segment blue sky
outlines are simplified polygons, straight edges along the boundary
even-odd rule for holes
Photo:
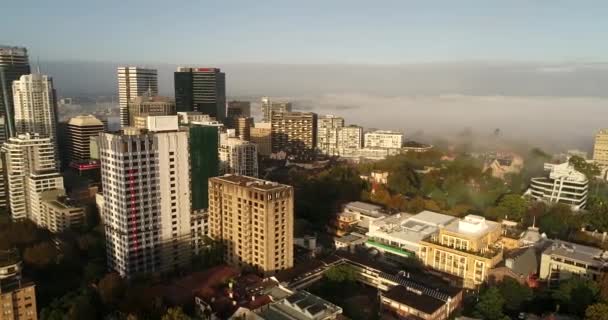
[[[21,0],[17,1],[0,1],[0,44],[23,45],[29,48],[32,58],[38,57],[42,60],[84,60],[124,62],[204,63],[281,63],[285,64],[344,63],[387,64],[456,61],[506,61],[573,62],[608,61],[608,1],[535,1],[531,0],[485,1],[450,0],[440,1],[360,1],[356,0],[268,1],[237,1],[223,0],[213,1],[149,0],[145,1],[87,0]]]

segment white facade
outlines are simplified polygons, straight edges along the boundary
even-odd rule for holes
[[[340,128],[337,133],[338,137],[337,136],[338,151],[340,155],[349,154],[358,150],[362,148],[363,140],[363,128],[355,125],[351,125]]]
[[[544,167],[550,171],[549,177],[539,177],[531,179],[531,186],[527,193],[535,200],[544,201],[552,203],[563,203],[569,205],[575,210],[583,209],[586,204],[588,191],[588,180],[584,174],[575,170],[568,162],[558,165],[546,164]]]
[[[56,157],[55,145],[51,138],[25,134],[9,139],[2,148],[5,159],[9,205],[13,221],[28,218],[38,224],[43,225],[45,221],[39,221],[37,214],[39,205],[39,194],[44,191],[52,189],[63,189],[63,181],[58,172],[58,165]]]
[[[16,134],[38,134],[45,137],[52,137],[54,140],[56,136],[56,102],[52,79],[51,77],[45,75],[35,74],[21,76],[19,80],[13,82],[14,116],[15,122]]]
[[[154,272],[167,272],[188,264],[191,256],[191,208],[190,169],[187,131],[175,131],[171,132],[118,134],[103,133],[100,139],[100,148],[103,194],[103,216],[105,220],[108,266],[125,277],[130,277],[136,274]]]
[[[369,132],[364,134],[364,144],[366,148],[373,148],[396,149],[400,149],[403,144],[403,134],[399,132],[378,130],[378,131]]]
[[[335,156],[339,155],[339,143],[338,138],[340,129],[344,127],[344,118],[331,115],[326,115],[318,118],[317,125],[317,149],[322,153],[326,155]]]
[[[250,142],[234,137],[234,130],[229,130],[229,133],[220,134],[220,143],[218,147],[220,166],[220,174],[232,174],[256,177],[258,176],[258,160],[257,147],[255,143]]]
[[[120,120],[121,126],[127,126],[129,123],[129,113],[128,106],[131,100],[148,92],[152,96],[158,96],[158,89],[157,70],[137,67],[118,67],[117,71],[118,81],[119,104],[120,108]]]
[[[189,124],[193,122],[210,122],[216,120],[207,114],[203,114],[202,112],[197,112],[193,111],[191,112],[177,112],[178,119],[180,124]]]

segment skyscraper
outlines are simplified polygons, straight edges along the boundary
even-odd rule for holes
[[[236,136],[237,136],[241,139],[247,141],[249,141],[251,136],[251,129],[254,125],[254,121],[252,117],[240,117],[236,119],[236,125],[235,130]]]
[[[13,47],[0,45],[0,116],[5,118],[6,129],[3,130],[9,135],[0,137],[0,142],[4,142],[8,136],[15,136],[14,127],[13,96],[12,83],[23,75],[30,73],[30,68],[27,49],[22,47]]]
[[[223,242],[225,262],[242,267],[249,266],[267,274],[290,268],[293,264],[293,229],[294,225],[293,206],[293,187],[250,177],[231,175],[212,178],[209,181],[209,223],[210,237]]]
[[[270,122],[272,117],[273,112],[292,112],[292,104],[289,102],[272,102],[269,97],[263,97],[262,100],[261,110],[262,112],[262,122]]]
[[[159,132],[145,131],[129,128],[122,133],[103,133],[100,138],[100,148],[104,205],[103,212],[106,234],[108,266],[123,276],[128,278],[138,274],[154,272],[167,272],[189,264],[191,253],[190,243],[191,225],[190,162],[188,148],[188,131],[165,131]]]
[[[129,117],[128,126],[141,127],[137,125],[137,117],[158,116],[176,115],[176,110],[174,101],[171,98],[159,96],[151,96],[145,93],[145,95],[137,97],[131,100],[128,108],[129,110]],[[140,123],[141,119],[139,119]]]
[[[219,121],[223,122],[226,117],[226,95],[225,74],[218,68],[188,68],[180,67],[174,74],[175,93],[176,107],[178,112],[189,111],[198,111],[216,118]]]
[[[17,80],[13,82],[14,113],[15,131],[16,135],[23,134],[37,134],[44,137],[50,137],[56,141],[57,108],[55,92],[52,79],[50,76],[38,74],[31,74],[29,75],[23,75]]]
[[[191,170],[191,174],[192,210],[206,210],[208,207],[208,179],[219,175],[219,164],[218,147],[219,137],[218,128],[213,126],[199,125],[193,124],[189,126],[189,143]]]
[[[51,138],[37,135],[24,134],[9,139],[2,148],[7,179],[8,198],[11,215],[13,220],[19,220],[28,218],[43,228],[47,223],[39,218],[40,195],[44,191],[55,189],[63,189],[63,179],[59,173],[55,142]]]
[[[593,155],[593,160],[599,165],[603,167],[608,167],[608,129],[603,129],[598,131],[595,137]]]
[[[153,69],[137,67],[118,67],[117,71],[118,79],[119,104],[120,108],[120,121],[121,127],[128,126],[129,116],[129,104],[133,99],[146,93],[152,96],[158,95],[158,89],[157,70]]]
[[[316,146],[317,136],[317,114],[308,112],[272,112],[271,127],[272,153],[285,152],[289,156],[301,160],[308,160],[314,158],[314,151]]]
[[[254,177],[258,177],[258,163],[257,146],[253,143],[241,139],[234,136],[234,132],[228,129],[228,133],[221,134],[219,148],[220,170],[220,174],[234,174]]]
[[[318,118],[317,140],[317,147],[321,153],[332,156],[339,156],[338,143],[339,130],[344,127],[344,118],[331,115],[326,115]]]
[[[251,116],[251,102],[247,101],[229,101],[227,107],[227,118],[249,117]]]
[[[97,137],[99,133],[104,132],[104,124],[97,118],[91,115],[82,115],[80,116],[74,117],[69,120],[67,126],[66,138],[67,146],[67,157],[68,164],[86,162],[90,160],[90,137]]]

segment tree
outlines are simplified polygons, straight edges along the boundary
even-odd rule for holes
[[[587,307],[597,301],[599,291],[599,287],[594,281],[577,277],[573,277],[561,283],[558,288],[553,294],[553,298],[558,302],[561,307],[565,307],[568,312],[576,315],[583,316]]]
[[[571,231],[578,229],[581,221],[573,215],[573,213],[570,207],[564,204],[558,203],[549,208],[548,212],[542,216],[537,220],[541,231],[547,234],[549,237],[554,238],[566,239]]]
[[[518,194],[507,194],[501,198],[497,206],[506,212],[507,217],[511,220],[520,221],[524,216],[527,211],[529,204],[527,199]]]
[[[91,300],[86,295],[82,295],[76,299],[69,310],[68,315],[69,320],[94,319],[98,319],[97,309]]]
[[[117,305],[120,301],[124,292],[125,288],[125,284],[123,279],[116,273],[108,273],[99,281],[98,286],[99,293],[102,301],[107,307],[113,307]]]
[[[183,308],[177,307],[173,308],[169,308],[166,313],[162,316],[162,320],[190,320],[191,318],[184,313],[182,309]]]
[[[585,320],[608,320],[608,305],[604,303],[598,303],[591,305],[586,309],[585,314]]]
[[[348,265],[342,264],[342,265],[331,267],[326,273],[325,271],[324,277],[330,281],[335,282],[353,282],[357,280],[357,273],[352,267]]]
[[[42,242],[27,248],[24,253],[24,259],[25,263],[33,266],[37,268],[41,269],[45,268],[56,261],[57,257],[57,249],[52,243],[48,242]]]
[[[522,307],[525,302],[530,300],[533,298],[533,294],[532,290],[528,287],[521,284],[515,280],[507,277],[500,283],[499,288],[501,294],[505,301],[504,308],[509,312],[514,313],[520,311]]]
[[[483,292],[479,297],[479,300],[475,306],[473,315],[476,317],[489,320],[501,320],[505,318],[505,316],[502,311],[504,306],[505,300],[501,295],[499,290],[495,287],[490,287]]]

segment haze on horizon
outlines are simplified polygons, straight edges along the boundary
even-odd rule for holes
[[[130,1],[114,6],[106,2],[56,1],[48,3],[28,0],[0,4],[0,12],[12,12],[0,20],[1,44],[27,46],[33,65],[39,58],[42,71],[53,76],[60,96],[114,95],[116,91],[115,67],[119,64],[147,65],[159,69],[160,93],[173,96],[172,73],[178,65],[219,66],[226,72],[229,97],[257,97],[266,95],[295,100],[300,108],[345,116],[347,122],[372,127],[403,130],[408,134],[450,136],[467,127],[482,135],[500,127],[505,137],[566,148],[578,147],[588,149],[595,131],[607,125],[608,42],[604,40],[608,31],[608,3],[604,1],[571,2],[563,1],[456,2],[450,1],[309,1],[305,3],[230,1],[183,1],[178,4],[164,1]]]

